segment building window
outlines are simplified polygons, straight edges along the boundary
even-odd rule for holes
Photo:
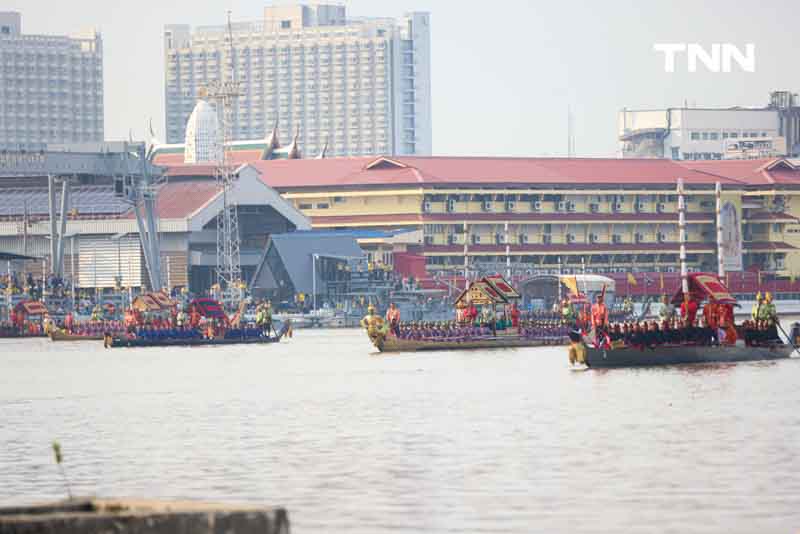
[[[702,132],[702,139],[704,140],[708,140],[709,138],[709,133],[707,132]]]
[[[291,20],[282,20],[281,23],[281,29],[290,29],[291,27]]]
[[[302,203],[298,205],[298,208],[301,210],[309,210],[313,208],[313,205],[309,203]]]
[[[327,209],[329,208],[329,204],[327,203],[318,203],[316,207],[318,209]]]
[[[719,139],[719,135],[718,132],[713,132],[709,133],[709,139],[712,140],[717,140]]]
[[[698,132],[691,132],[690,139],[693,140],[700,140],[700,133]]]

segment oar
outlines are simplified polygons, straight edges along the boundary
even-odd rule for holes
[[[776,325],[777,327],[786,338],[788,342],[793,348],[794,351],[798,351],[798,347],[795,344],[791,338],[785,331],[780,324],[780,320],[776,320]]]

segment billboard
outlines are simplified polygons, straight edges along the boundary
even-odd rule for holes
[[[726,201],[722,206],[720,214],[720,223],[722,227],[722,248],[723,266],[726,272],[731,271],[739,271],[743,270],[743,252],[741,223],[738,211],[736,205],[731,201]]]

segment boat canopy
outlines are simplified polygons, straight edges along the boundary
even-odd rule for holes
[[[491,275],[472,282],[467,289],[463,291],[455,301],[457,307],[460,303],[467,304],[486,305],[507,304],[520,298],[520,294],[500,275]]]
[[[15,307],[16,311],[24,313],[28,315],[41,315],[48,314],[48,311],[46,307],[42,302],[38,301],[30,300],[19,302]]]
[[[587,295],[601,292],[605,286],[606,292],[615,293],[615,281],[609,277],[591,274],[583,274],[571,275],[563,274],[558,276],[559,282],[574,293],[576,288],[578,293],[588,294]]]
[[[724,282],[721,281],[717,275],[709,273],[689,273],[688,280],[690,298],[699,302],[707,299],[723,304],[737,304],[736,300],[730,293]],[[679,287],[672,299],[673,305],[678,305],[682,303],[684,299],[682,287]]]
[[[189,310],[196,310],[201,316],[211,318],[227,318],[222,306],[218,301],[208,298],[199,298],[192,301],[189,306]]]
[[[151,295],[147,293],[137,296],[132,302],[131,307],[139,311],[144,312],[154,312],[161,311],[162,307],[158,303],[157,301],[153,299]]]
[[[149,292],[137,296],[132,303],[132,307],[137,310],[145,312],[154,312],[165,311],[170,309],[177,304],[162,292]]]

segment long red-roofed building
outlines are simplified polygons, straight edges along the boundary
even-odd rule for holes
[[[691,268],[717,271],[715,185],[721,184],[723,206],[727,205],[729,268],[759,270],[790,276],[800,270],[800,161],[787,159],[720,161],[684,161],[645,159],[449,157],[380,157],[253,161],[243,166],[239,173],[253,173],[311,218],[314,229],[402,229],[416,231],[414,243],[371,243],[367,248],[372,259],[415,266],[415,274],[421,275],[420,266],[426,265],[425,275],[464,273],[465,261],[469,272],[512,271],[516,273],[566,271],[606,272],[670,271],[678,268],[677,183],[682,178],[686,188],[689,262]],[[200,167],[180,165],[168,168],[168,175],[185,177],[204,172]],[[425,259],[410,262],[407,256]]]

